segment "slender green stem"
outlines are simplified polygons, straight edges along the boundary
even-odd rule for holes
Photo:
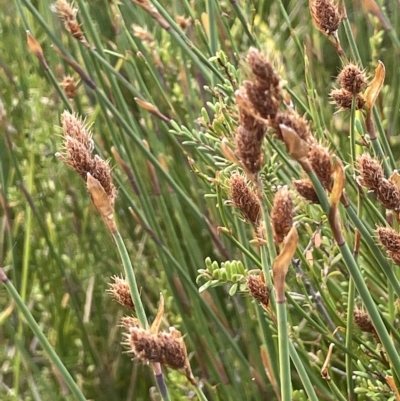
[[[120,255],[129,286],[133,302],[135,306],[136,313],[141,325],[144,329],[148,329],[148,324],[147,319],[137,284],[135,275],[130,259],[129,255],[127,251],[123,240],[118,230],[117,232],[113,232],[113,236],[116,242]]]
[[[66,368],[37,323],[21,297],[13,285],[8,279],[2,269],[0,267],[0,280],[3,282],[20,311],[24,317],[43,348],[52,364],[54,364],[64,381],[75,397],[78,401],[86,401],[86,398],[81,391],[69,372]]]
[[[347,313],[346,336],[346,340],[345,344],[347,349],[351,349],[352,347],[353,338],[354,316],[354,309],[355,289],[354,280],[350,278],[349,281],[348,293],[347,302]],[[354,388],[353,371],[353,362],[351,356],[347,353],[345,354],[346,374],[347,389],[348,395],[348,399],[351,401],[355,400]]]
[[[294,365],[310,401],[318,401],[318,398],[315,392],[314,387],[306,370],[293,344],[289,340],[289,350],[291,359]]]
[[[289,343],[290,343],[287,326],[286,302],[277,304],[278,337],[279,355],[280,381],[281,379],[281,401],[292,401],[292,392],[291,373],[290,366]]]
[[[29,267],[31,248],[32,222],[32,211],[28,203],[25,210],[26,216],[25,215],[26,226],[24,245],[22,268],[21,286],[20,290],[21,298],[25,304],[26,300],[27,290],[28,283]],[[19,394],[19,386],[21,362],[21,354],[17,349],[14,361],[14,385],[13,385],[16,396]],[[34,152],[31,151],[29,161],[29,173],[27,185],[29,193],[33,188],[35,165],[35,161]],[[21,319],[19,321],[17,333],[17,340],[22,341],[23,335],[23,325]],[[22,313],[20,311],[20,317],[22,317]]]

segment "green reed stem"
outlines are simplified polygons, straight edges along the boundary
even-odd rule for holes
[[[291,371],[290,366],[289,343],[290,343],[287,325],[287,316],[286,312],[287,302],[278,302],[277,307],[278,338],[279,356],[279,362],[281,386],[281,401],[292,401],[292,394]]]
[[[25,304],[23,300],[11,282],[7,277],[2,269],[0,267],[0,279],[6,287],[8,291],[32,330],[51,362],[57,369],[66,384],[77,400],[82,401],[86,401],[86,397],[85,397],[69,372],[43,333],[40,327]]]
[[[353,340],[354,316],[355,293],[355,289],[354,280],[350,278],[349,281],[348,293],[347,302],[347,311],[346,334],[346,338],[345,342],[346,348],[351,349]],[[355,400],[354,388],[353,369],[353,362],[351,357],[349,353],[345,354],[346,373],[347,391],[349,400]]]
[[[318,398],[315,392],[313,383],[311,382],[310,377],[307,372],[294,346],[290,340],[289,342],[289,347],[290,357],[294,365],[310,401],[318,401]]]
[[[138,288],[134,271],[131,263],[130,258],[122,238],[118,230],[112,233],[118,249],[123,265],[125,273],[129,286],[136,313],[142,327],[142,328],[147,329],[148,325],[146,314],[143,305]]]

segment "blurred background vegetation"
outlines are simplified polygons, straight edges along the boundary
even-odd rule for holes
[[[198,271],[205,268],[206,257],[219,263],[240,259],[247,270],[260,269],[260,255],[251,226],[227,202],[229,198],[228,177],[239,168],[228,161],[219,147],[223,135],[232,143],[237,120],[234,92],[250,74],[244,60],[250,45],[259,48],[277,69],[298,112],[309,120],[317,138],[343,159],[351,177],[354,173],[348,139],[351,112],[337,112],[328,95],[343,64],[330,41],[313,26],[307,1],[200,1],[150,2],[169,23],[168,29],[132,1],[76,1],[77,15],[90,49],[67,33],[48,0],[0,0],[0,262],[41,328],[88,400],[139,400],[158,399],[151,368],[133,360],[124,347],[120,319],[127,312],[106,293],[111,276],[123,273],[115,243],[92,205],[83,181],[54,156],[61,148],[60,114],[69,107],[92,124],[95,152],[110,161],[119,193],[115,210],[118,226],[127,246],[150,322],[155,317],[161,291],[166,300],[163,330],[174,325],[184,334],[192,369],[209,400],[279,400],[270,377],[277,374],[277,339],[275,321],[246,293],[229,294],[229,283],[199,293]],[[363,400],[400,399],[384,380],[389,368],[374,337],[355,328],[351,349],[344,347],[349,277],[321,207],[295,199],[300,238],[296,260],[287,277],[289,331],[291,340],[320,400],[356,399]],[[347,15],[362,62],[371,78],[379,59],[386,65],[386,81],[376,107],[396,162],[399,158],[400,57],[400,4],[394,0],[373,3],[387,15],[378,14],[370,1],[346,1]],[[4,288],[0,288],[0,400],[74,400],[55,367],[47,359],[36,339]],[[398,328],[398,298],[375,255],[378,251],[362,243],[358,262],[376,304],[392,326]],[[303,175],[288,157],[283,144],[269,136],[265,142],[265,166],[261,172],[267,203],[271,204],[276,188]],[[166,381],[173,400],[196,399],[196,391],[179,372],[166,369]],[[370,196],[362,216],[371,232],[386,216]],[[27,47],[27,29],[40,44],[50,70],[45,70]],[[331,342],[338,344],[333,353],[330,372],[336,389],[320,376],[320,371]],[[78,84],[74,98],[68,103],[57,85],[68,75]],[[308,400],[296,368],[292,364],[293,400]],[[347,241],[352,248],[355,228],[342,211]],[[343,26],[338,31],[344,52],[353,59]],[[90,79],[82,80],[67,58],[78,64]],[[353,179],[348,190],[355,207],[358,199]],[[354,387],[349,398],[346,378],[353,377]],[[351,355],[351,372],[345,367],[345,355]],[[305,249],[312,251],[312,263],[305,258]],[[319,248],[313,242],[316,232],[321,241]],[[357,153],[366,150],[359,139]],[[397,279],[400,272],[388,262]],[[363,307],[356,293],[355,303]]]

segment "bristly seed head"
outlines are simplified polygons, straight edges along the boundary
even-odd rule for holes
[[[337,8],[331,0],[310,0],[310,10],[313,21],[317,28],[318,29],[327,36],[332,35],[338,30],[341,19],[339,12]]]
[[[290,230],[293,224],[293,203],[289,192],[287,186],[284,186],[276,193],[271,214],[271,221],[274,234],[274,239],[276,243],[282,243],[286,235]]]
[[[113,276],[112,278],[114,282],[109,284],[110,288],[107,290],[110,294],[117,302],[126,307],[130,309],[135,310],[135,308],[130,292],[129,286],[126,280],[117,276]]]
[[[53,12],[55,12],[64,23],[65,29],[75,38],[87,47],[91,47],[90,46],[85,37],[76,18],[77,13],[78,9],[71,6],[67,1],[63,0],[57,0],[57,2],[53,4],[51,8]]]
[[[230,195],[234,206],[238,208],[242,213],[246,220],[251,223],[255,226],[257,226],[260,220],[261,216],[261,212],[259,200],[255,192],[247,183],[244,177],[239,174],[235,174],[231,176],[229,183],[230,191]]]
[[[131,316],[125,316],[121,318],[121,324],[128,332],[131,327],[140,327],[140,324],[139,319],[135,318]]]
[[[247,286],[252,297],[261,303],[264,308],[267,308],[269,304],[270,292],[267,287],[264,280],[263,280],[262,276],[258,275],[248,275],[246,278]]]
[[[353,96],[353,94],[347,90],[343,88],[339,89],[333,89],[330,93],[330,95],[333,100],[333,102],[337,104],[342,110],[350,110],[352,106]],[[356,97],[356,102],[355,107],[358,111],[359,110],[363,108],[366,102],[364,98],[359,94],[357,94]]]
[[[338,77],[338,80],[341,87],[342,88],[353,94],[357,94],[361,92],[366,86],[366,77],[364,72],[360,70],[360,69],[357,65],[350,63],[343,68]]]
[[[330,153],[327,149],[320,145],[314,145],[309,153],[308,158],[312,167],[319,179],[323,187],[329,191],[331,191],[332,187],[332,177],[333,171],[331,163],[331,157]]]
[[[295,111],[292,109],[288,109],[282,112],[278,112],[276,117],[273,122],[277,137],[281,140],[283,139],[280,127],[282,124],[294,130],[300,138],[308,143],[313,143],[314,139],[311,134],[308,122]]]
[[[397,212],[400,210],[400,191],[397,186],[387,179],[384,176],[383,170],[379,163],[368,155],[365,154],[357,159],[357,165],[360,175],[359,183],[362,185],[373,191],[376,195],[378,200],[386,209],[393,210]]]
[[[270,86],[279,87],[280,79],[271,65],[259,51],[255,48],[251,47],[248,52],[247,57],[247,62],[250,67],[252,72],[257,80],[264,83],[265,85]]]
[[[196,384],[196,381],[192,374],[183,337],[179,331],[171,327],[168,333],[166,332],[155,334],[145,329],[131,326],[128,333],[128,344],[132,352],[145,363],[151,362],[158,363],[169,366],[174,369],[184,369],[186,377],[190,380],[192,384]]]
[[[382,182],[385,178],[383,170],[379,162],[371,157],[367,154],[364,154],[357,159],[357,167],[360,175],[360,179],[359,181],[361,185],[366,187],[370,190],[375,191],[378,189]]]
[[[378,227],[376,231],[378,238],[380,242],[384,247],[391,258],[397,265],[400,265],[400,235],[396,231],[391,228],[382,227]]]
[[[300,179],[302,180],[297,180],[293,181],[294,186],[298,193],[304,198],[308,201],[315,204],[319,204],[320,203],[317,195],[313,186],[312,182],[307,179]]]
[[[88,173],[100,183],[109,199],[111,206],[113,206],[116,198],[117,192],[112,180],[110,165],[96,154],[93,158],[91,154],[94,147],[91,132],[80,118],[68,111],[64,111],[61,116],[62,127],[64,136],[64,153],[59,157],[62,161],[77,172],[86,182]]]

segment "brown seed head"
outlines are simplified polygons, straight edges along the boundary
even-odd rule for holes
[[[333,89],[330,93],[330,95],[335,103],[342,109],[345,110],[350,110],[352,105],[353,95],[353,94],[345,89],[341,88],[342,89]],[[357,94],[356,97],[356,102],[355,106],[357,110],[359,110],[363,108],[366,102],[365,101],[363,97],[359,94]]]
[[[261,148],[265,133],[266,128],[265,124],[255,117],[251,104],[243,87],[242,86],[235,94],[238,105],[239,113],[239,120],[240,126],[236,129],[235,142],[235,152],[240,159],[245,169],[254,175],[258,173],[262,167],[263,160]]]
[[[163,332],[158,334],[154,334],[149,331],[136,327],[129,327],[129,343],[130,347],[137,357],[146,363],[149,362],[157,362],[171,367],[174,369],[186,368],[187,359],[186,348],[183,342],[183,336],[178,337],[171,330],[169,333]]]
[[[370,190],[375,191],[380,187],[381,183],[385,178],[383,170],[379,162],[371,157],[367,154],[364,154],[357,159],[357,167],[360,175],[360,179],[359,181],[361,185],[366,187]]]
[[[108,197],[111,206],[113,207],[117,193],[116,189],[112,181],[111,170],[110,165],[96,154],[93,158],[91,153],[94,147],[91,132],[85,125],[83,120],[65,110],[61,116],[62,127],[64,136],[64,154],[60,155],[60,159],[66,164],[72,168],[87,182],[87,175],[88,173],[100,183]]]
[[[191,19],[190,18],[186,18],[183,16],[177,16],[176,19],[176,21],[180,28],[184,31],[186,30],[189,25],[190,27],[191,21]]]
[[[274,239],[276,243],[282,243],[286,235],[290,230],[293,224],[293,203],[289,192],[287,186],[284,186],[276,193],[271,214],[271,221],[274,233]]]
[[[246,220],[251,223],[256,227],[261,217],[260,204],[257,196],[253,189],[248,185],[244,177],[238,174],[235,174],[231,176],[229,183],[230,191],[230,195],[234,206],[238,208],[242,213]]]
[[[262,83],[267,87],[273,86],[274,87],[279,87],[280,79],[271,65],[259,51],[255,48],[251,47],[248,52],[247,57],[247,62],[250,67],[252,72],[257,80]]]
[[[364,72],[360,70],[358,66],[350,63],[343,68],[338,77],[339,83],[342,88],[353,94],[357,94],[361,92],[365,88],[366,84],[366,77]]]
[[[253,298],[260,302],[266,309],[269,304],[270,291],[268,289],[261,275],[249,275],[246,279],[248,289]]]
[[[354,322],[362,331],[371,333],[375,334],[376,332],[371,320],[368,314],[362,310],[360,309],[355,309],[354,312]]]
[[[341,20],[339,12],[336,6],[332,2],[331,0],[310,0],[310,10],[313,21],[317,28],[323,33],[328,36],[334,34],[338,29]]]
[[[279,108],[280,102],[280,91],[279,87],[274,86],[265,84],[263,81],[246,81],[243,83],[243,87],[246,93],[247,97],[251,104],[251,108],[256,112],[256,115],[258,115],[265,119],[271,118],[275,118]]]
[[[131,297],[129,286],[126,280],[117,276],[113,276],[112,278],[114,282],[109,284],[110,288],[107,290],[110,294],[117,302],[126,307],[135,311],[135,307]]]
[[[78,22],[77,21],[76,16],[79,9],[72,7],[69,3],[64,0],[57,0],[57,2],[52,5],[52,11],[58,14],[59,18],[64,21],[64,25],[67,32],[71,34],[75,38],[85,45],[86,47],[90,47],[82,31]]]
[[[314,138],[311,136],[310,129],[307,121],[302,117],[298,113],[292,109],[288,109],[283,112],[278,112],[276,117],[274,121],[274,126],[278,138],[283,140],[281,130],[279,126],[282,124],[291,128],[295,131],[300,138],[309,143],[313,142]]]
[[[63,89],[65,93],[69,99],[73,99],[76,95],[77,88],[76,85],[74,78],[70,76],[65,76],[60,84],[60,85]]]
[[[318,177],[323,187],[329,191],[331,191],[332,187],[332,177],[333,171],[331,163],[331,157],[330,153],[327,149],[320,145],[314,145],[309,153],[308,158],[312,167],[314,171]]]
[[[360,184],[375,192],[378,200],[386,209],[397,211],[400,211],[400,191],[397,186],[385,178],[382,168],[378,161],[365,154],[357,159],[357,164],[360,175]]]
[[[397,265],[400,265],[400,235],[396,231],[391,228],[382,227],[378,227],[376,231],[380,242],[384,247],[391,258]]]
[[[125,316],[121,318],[121,323],[124,328],[129,331],[130,328],[133,327],[140,327],[140,323],[138,319],[130,316]]]
[[[312,182],[307,179],[300,179],[302,180],[297,180],[293,181],[294,186],[298,193],[304,198],[308,201],[315,204],[319,204],[320,203],[318,197],[312,184]]]

